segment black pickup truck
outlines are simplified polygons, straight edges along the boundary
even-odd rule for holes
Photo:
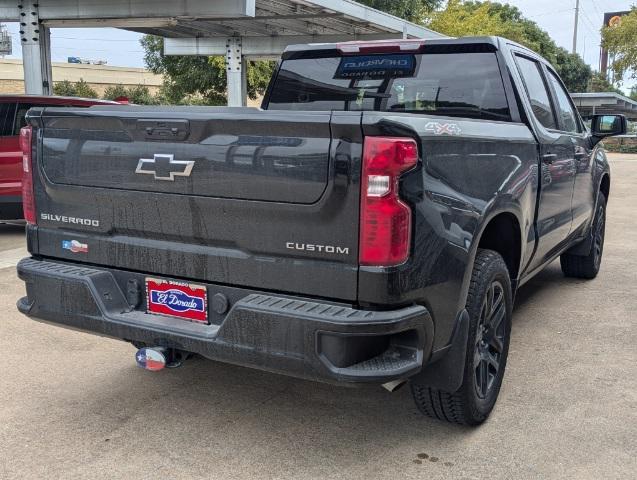
[[[191,354],[294,376],[340,384],[378,383],[391,390],[409,381],[418,408],[427,415],[454,422],[476,425],[486,419],[496,401],[507,361],[513,302],[518,288],[559,256],[565,276],[593,279],[599,271],[604,239],[605,209],[610,189],[609,167],[600,139],[625,132],[626,122],[622,116],[595,116],[587,129],[553,67],[530,50],[498,37],[433,40],[404,40],[292,46],[285,50],[260,108],[98,106],[87,109],[33,108],[21,133],[24,156],[24,204],[30,257],[19,262],[18,271],[28,294],[17,303],[20,311],[33,319],[129,341],[138,348],[137,363],[151,370],[177,365]]]

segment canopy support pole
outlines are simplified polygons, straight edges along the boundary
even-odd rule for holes
[[[242,50],[242,39],[239,37],[229,37],[226,43],[226,62],[227,84],[227,105],[234,107],[246,106],[247,97],[247,78],[246,74],[247,66]]]
[[[31,0],[26,0],[18,4],[19,15],[25,86],[25,93],[39,95],[52,95],[52,83],[50,37],[50,30],[40,22],[38,2]]]

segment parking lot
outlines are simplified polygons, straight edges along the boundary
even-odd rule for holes
[[[531,478],[635,478],[637,467],[637,210],[637,155],[611,155],[612,181],[603,267],[599,277],[591,282],[563,278],[558,261],[520,290],[515,311],[509,361],[501,396],[491,417],[481,428],[473,429],[444,424],[419,415],[407,387],[391,394],[378,387],[357,389],[339,388],[197,359],[180,368],[151,374],[135,366],[133,347],[125,343],[36,323],[17,313],[15,303],[25,290],[15,274],[15,262],[25,254],[22,227],[0,226],[0,350],[3,354],[0,376],[0,478],[340,478]]]

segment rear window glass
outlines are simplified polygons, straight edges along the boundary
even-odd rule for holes
[[[274,110],[371,110],[393,112],[404,112],[510,121],[510,114],[495,53],[406,54],[398,53],[316,58],[292,59],[283,61],[271,92],[268,108]]]

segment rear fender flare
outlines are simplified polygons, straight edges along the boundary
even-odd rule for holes
[[[467,266],[464,274],[461,293],[458,308],[459,313],[463,310],[466,303],[473,267],[479,244],[487,227],[494,218],[501,214],[509,214],[514,216],[517,220],[520,227],[520,250],[519,255],[520,261],[517,278],[512,279],[512,289],[514,293],[521,273],[524,258],[525,236],[523,232],[523,222],[521,213],[516,205],[502,205],[500,209],[495,205],[491,208],[483,215],[472,241],[469,252]]]

